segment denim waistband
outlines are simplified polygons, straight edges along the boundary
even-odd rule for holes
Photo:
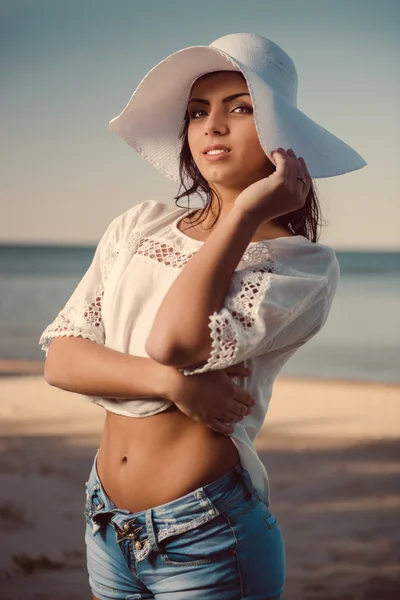
[[[137,540],[141,538],[139,533],[142,529],[151,530],[150,541],[150,547],[157,547],[157,543],[170,536],[188,531],[205,523],[224,513],[229,509],[231,515],[236,506],[238,511],[249,510],[260,501],[260,496],[253,486],[248,471],[239,463],[219,478],[184,495],[167,503],[134,513],[124,509],[117,508],[105,492],[100,481],[97,470],[97,450],[90,475],[86,485],[86,516],[92,521],[92,534],[95,535],[103,523],[111,521],[114,526],[121,536],[134,529]],[[137,554],[138,561],[149,549],[147,544]]]

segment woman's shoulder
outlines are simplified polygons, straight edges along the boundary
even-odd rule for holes
[[[317,242],[313,242],[302,236],[275,239],[271,248],[277,267],[277,272],[283,274],[288,274],[293,276],[298,275],[302,277],[323,277],[329,282],[337,282],[340,275],[340,265],[335,251],[331,246]]]
[[[117,217],[121,221],[127,222],[127,223],[132,221],[143,222],[154,219],[161,215],[171,211],[171,207],[167,203],[152,199],[148,199],[135,204]]]
[[[128,209],[114,218],[111,223],[115,229],[117,237],[120,241],[128,239],[132,233],[144,230],[146,226],[155,225],[176,209],[176,208],[165,202],[151,199],[147,199],[132,206]]]
[[[286,257],[292,261],[306,261],[309,263],[314,261],[319,262],[329,262],[336,261],[337,259],[335,250],[331,246],[318,242],[314,242],[303,236],[300,235],[296,236],[288,236],[274,239],[270,245],[275,253],[283,257]]]

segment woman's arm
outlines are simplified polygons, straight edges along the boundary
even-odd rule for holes
[[[208,326],[210,315],[220,310],[228,290],[230,281],[241,258],[260,224],[258,220],[243,210],[234,208],[219,224],[196,253],[184,267],[167,292],[158,310],[145,346],[147,354],[161,364],[182,367],[205,362],[210,355],[211,349],[210,332]]]
[[[131,355],[114,350],[84,337],[56,337],[51,341],[45,363],[44,376],[48,384],[65,390],[85,395],[109,398],[117,398],[142,399],[146,397],[157,397],[169,399],[169,388],[168,384],[176,374],[176,369],[159,364],[150,358]]]

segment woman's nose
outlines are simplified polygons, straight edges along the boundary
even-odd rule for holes
[[[227,132],[227,126],[222,117],[215,116],[213,117],[209,116],[205,123],[205,132],[210,135],[219,134],[223,134]]]

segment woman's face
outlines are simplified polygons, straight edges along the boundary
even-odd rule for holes
[[[235,72],[209,73],[194,83],[187,106],[189,116],[188,135],[188,143],[194,160],[202,176],[211,184],[216,184],[222,188],[240,191],[252,183],[270,175],[276,169],[261,148],[254,121],[252,103],[246,81]],[[204,153],[206,146],[220,144],[228,147],[230,151],[217,160],[209,160]],[[227,100],[227,96],[236,96]]]

